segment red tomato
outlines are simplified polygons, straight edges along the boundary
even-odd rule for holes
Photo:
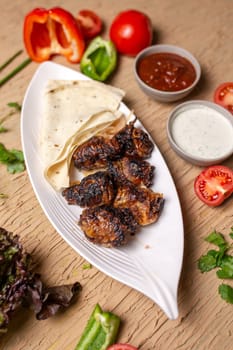
[[[233,82],[225,82],[227,83],[223,83],[215,90],[214,97],[214,102],[221,105],[222,106],[227,109],[233,114]]]
[[[196,194],[199,198],[201,200],[205,203],[210,206],[218,206],[227,198],[233,193],[233,171],[229,168],[225,166],[219,165],[211,166],[202,171],[196,179],[194,185],[194,189]]]
[[[122,344],[118,343],[120,344],[115,344],[107,348],[107,350],[139,350],[133,346],[132,346],[128,344]]]
[[[119,13],[113,21],[110,28],[110,38],[114,43],[118,51],[123,54],[134,56],[143,49],[150,45],[152,41],[152,25],[150,20],[148,16],[141,12],[134,10],[127,10]]]
[[[97,14],[90,10],[82,10],[78,13],[77,18],[77,20],[81,28],[84,38],[88,40],[93,38],[99,34],[102,30],[102,22],[100,18]]]

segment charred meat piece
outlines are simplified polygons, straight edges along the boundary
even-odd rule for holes
[[[146,158],[150,157],[152,151],[154,146],[147,133],[146,133],[141,129],[134,127],[134,122],[132,122],[127,125],[110,139],[105,138],[101,136],[94,136],[84,143],[78,147],[77,147],[72,156],[76,168],[86,170],[91,170],[106,167],[108,162],[118,159],[124,156],[129,156],[142,158]]]
[[[110,176],[107,172],[103,171],[99,171],[89,175],[83,178],[79,184],[76,184],[65,189],[62,194],[65,198],[69,204],[75,204],[81,207],[92,207],[111,204],[114,198],[116,193],[113,182]]]
[[[158,219],[164,204],[164,199],[162,194],[153,192],[153,191],[147,188],[143,187],[136,186],[129,182],[121,185],[118,188],[117,194],[113,205],[117,208],[130,208],[133,214],[139,225],[147,225],[156,222]]]
[[[144,158],[149,158],[153,150],[154,146],[147,133],[142,130],[142,129],[134,127],[134,122],[131,122],[127,125],[115,135],[113,137],[110,142],[114,145],[118,145],[118,147],[121,151],[123,155],[128,156]]]
[[[84,209],[80,217],[79,224],[85,235],[91,242],[109,247],[118,247],[126,244],[130,236],[135,234],[139,227],[134,217],[131,212],[128,208],[115,208],[111,206],[103,206],[99,207],[91,208]]]
[[[74,152],[72,156],[76,168],[86,170],[90,170],[95,169],[102,168],[106,166],[109,159],[116,159],[120,151],[117,147],[112,145],[112,143],[107,140],[103,137],[99,136],[93,136],[88,140],[78,147]]]
[[[151,187],[152,183],[154,172],[155,167],[148,162],[139,158],[124,157],[114,162],[109,162],[108,169],[109,173],[110,173],[117,183],[124,182],[128,180],[138,186],[143,185],[147,187]]]

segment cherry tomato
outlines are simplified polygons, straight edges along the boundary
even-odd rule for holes
[[[233,82],[225,82],[227,83],[223,83],[215,90],[214,97],[214,102],[221,105],[233,114]]]
[[[77,16],[77,20],[81,28],[81,30],[85,39],[88,40],[93,38],[99,34],[102,30],[102,22],[99,16],[94,12],[90,10],[80,10]]]
[[[195,192],[199,199],[208,205],[214,207],[219,205],[227,198],[233,193],[233,171],[229,168],[225,166],[219,165],[211,166],[202,171],[199,175],[195,180],[194,184],[194,188]]]
[[[127,10],[119,13],[113,21],[110,28],[110,38],[114,43],[118,51],[123,54],[134,56],[143,49],[150,45],[152,41],[152,25],[150,20],[148,16],[141,12],[136,10]]]
[[[115,344],[107,348],[107,350],[139,350],[133,346],[132,346],[128,344],[122,344],[118,343],[120,344]]]

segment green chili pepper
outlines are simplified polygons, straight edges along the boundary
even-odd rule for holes
[[[97,303],[89,319],[82,335],[79,342],[74,350],[106,350],[109,346],[115,342],[119,327],[120,323],[120,318],[114,314],[110,312],[104,312]]]
[[[112,41],[107,41],[98,36],[91,41],[84,54],[80,63],[80,68],[82,73],[86,75],[95,80],[101,81],[105,81],[108,77],[114,70],[116,68],[117,60],[117,52],[115,47]]]

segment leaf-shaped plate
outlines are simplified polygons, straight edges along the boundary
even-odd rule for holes
[[[156,302],[170,319],[178,318],[177,292],[183,256],[183,220],[178,196],[171,176],[167,166],[157,146],[155,146],[150,162],[156,167],[155,179],[153,189],[164,194],[165,205],[158,222],[142,228],[129,245],[119,248],[107,248],[95,245],[87,240],[77,223],[81,211],[78,206],[69,206],[59,192],[54,191],[52,187],[48,184],[43,175],[43,165],[40,156],[38,143],[43,102],[43,92],[48,79],[88,79],[78,72],[58,64],[50,62],[46,62],[41,64],[32,79],[26,92],[22,107],[21,128],[22,145],[29,177],[38,200],[49,220],[56,230],[72,248],[101,271],[115,279],[141,292]],[[119,109],[128,116],[130,111],[122,102]],[[143,127],[138,120],[136,126]]]

